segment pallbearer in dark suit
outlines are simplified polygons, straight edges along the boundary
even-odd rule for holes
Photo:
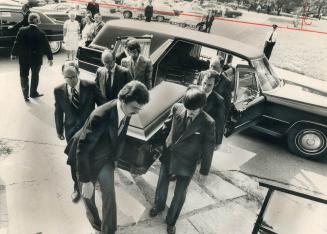
[[[111,100],[116,99],[119,92],[128,82],[132,80],[130,73],[127,69],[115,63],[115,57],[113,53],[109,50],[104,50],[101,59],[104,66],[97,69],[95,82],[97,86],[103,95],[106,99],[107,102]]]
[[[137,81],[131,81],[122,88],[118,95],[118,100],[113,100],[104,104],[93,111],[81,130],[76,133],[69,143],[64,152],[69,155],[69,164],[75,163],[75,157],[77,161],[77,173],[88,218],[93,228],[104,234],[110,234],[115,233],[117,226],[117,219],[116,204],[114,182],[114,169],[120,156],[123,151],[126,134],[131,115],[138,113],[149,100],[149,94],[147,88],[141,83]],[[102,221],[100,220],[94,197],[94,186],[96,181],[99,182],[100,188],[102,195]]]
[[[16,55],[19,57],[20,75],[21,85],[25,101],[29,101],[29,96],[32,98],[43,96],[43,94],[39,94],[37,90],[38,85],[39,81],[39,73],[42,63],[43,55],[46,54],[49,62],[49,65],[52,66],[53,55],[45,33],[36,26],[40,23],[40,16],[36,13],[31,13],[29,16],[29,21],[30,25],[26,27],[22,27],[17,34],[16,38],[11,54],[11,59],[15,59]],[[30,90],[29,94],[29,81],[28,77],[30,68],[32,73]]]
[[[207,70],[204,74],[204,76],[202,80],[202,89],[205,93],[207,98],[206,106],[202,109],[207,112],[215,121],[216,132],[215,133],[216,137],[216,141],[215,150],[217,150],[220,146],[222,142],[224,130],[225,122],[225,107],[224,98],[220,95],[214,91],[215,83],[220,81],[220,78],[219,73],[213,70]]]
[[[76,62],[70,61],[61,66],[65,82],[54,89],[55,103],[55,121],[58,138],[61,140],[65,140],[64,133],[68,142],[78,130],[82,128],[86,120],[94,109],[96,104],[99,106],[105,102],[104,98],[96,87],[95,83],[80,79],[79,78],[79,68]],[[74,191],[72,195],[72,201],[77,202],[80,198],[80,193],[78,187],[78,182],[76,176],[76,170],[75,165],[71,165],[71,173],[74,184]]]
[[[152,75],[153,69],[151,60],[141,55],[141,47],[138,41],[134,40],[129,40],[126,45],[127,51],[130,56],[125,58],[121,60],[121,65],[127,68],[130,72],[133,80],[137,80],[141,82],[146,85],[148,89],[152,89]]]
[[[201,166],[200,173],[204,176],[208,175],[210,169],[215,143],[215,122],[203,109],[206,103],[206,95],[197,87],[192,87],[187,90],[182,104],[178,103],[173,106],[169,117],[165,123],[163,129],[163,136],[168,136],[165,141],[163,156],[161,158],[161,165],[155,198],[155,205],[150,211],[150,216],[154,217],[165,208],[168,190],[170,175],[176,175],[176,183],[174,196],[169,208],[166,218],[167,228],[167,233],[172,234],[176,232],[175,225],[184,203],[186,196],[188,186],[196,169],[197,162],[201,160]]]

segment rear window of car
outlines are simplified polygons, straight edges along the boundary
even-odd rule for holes
[[[23,14],[19,12],[3,11],[1,12],[0,13],[0,17],[2,26],[3,25],[14,25],[19,22],[23,20]]]

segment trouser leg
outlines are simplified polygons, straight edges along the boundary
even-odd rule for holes
[[[158,180],[156,189],[155,198],[155,206],[156,206],[158,210],[164,210],[166,203],[168,191],[169,183],[169,170],[167,166],[163,163],[162,162],[161,166]]]
[[[29,80],[28,75],[29,77],[29,71],[30,67],[29,65],[21,64],[20,65],[20,78],[21,86],[24,98],[28,98],[29,96]]]
[[[74,190],[79,191],[78,181],[77,178],[76,169],[75,165],[71,165],[71,173],[72,179],[74,182]]]
[[[177,176],[176,184],[174,194],[174,196],[167,214],[166,220],[167,224],[174,226],[179,216],[186,198],[187,189],[192,177],[181,176]]]
[[[100,231],[101,229],[101,222],[96,205],[95,200],[95,188],[94,190],[91,199],[88,199],[83,197],[83,202],[85,206],[86,210],[86,214],[89,221],[93,228]],[[81,182],[80,184],[80,191],[82,191]],[[94,184],[95,186],[95,183]]]
[[[33,96],[37,94],[37,90],[39,81],[39,74],[41,66],[42,65],[35,65],[37,66],[32,66],[31,69],[32,74],[31,76],[31,80],[30,95]]]
[[[114,234],[117,229],[117,212],[115,195],[114,178],[114,169],[112,164],[108,163],[102,167],[98,176],[98,181],[100,185],[100,188],[102,196],[102,217],[103,217],[102,221],[101,232],[104,234]]]

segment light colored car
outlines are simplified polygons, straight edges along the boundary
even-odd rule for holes
[[[120,8],[120,12],[121,12],[124,18],[134,18],[143,19],[144,17],[144,10],[146,6],[141,2],[131,2],[133,3],[128,2],[125,8]],[[161,3],[154,3],[153,6],[153,15],[152,19],[156,20],[160,22],[168,20],[175,16],[175,13],[172,7],[169,5]],[[126,3],[127,2],[123,3],[126,4]]]
[[[169,23],[175,25],[185,28],[189,28],[199,30],[203,27],[205,23],[205,19],[206,15],[202,14],[197,13],[199,12],[194,12],[190,11],[192,12],[182,12],[180,15],[173,18],[169,21]]]

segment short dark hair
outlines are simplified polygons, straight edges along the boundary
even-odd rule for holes
[[[138,104],[143,105],[147,104],[149,101],[149,92],[147,88],[144,84],[139,81],[133,80],[128,83],[122,88],[118,94],[118,99],[121,101],[123,101],[127,104],[131,102],[136,101]]]
[[[193,110],[204,107],[206,104],[206,94],[198,87],[190,86],[186,91],[183,98],[183,103],[186,109]]]
[[[66,67],[70,67],[70,66],[75,68],[76,72],[79,73],[79,65],[74,61],[66,61],[62,66],[62,72],[64,72],[64,70]]]
[[[126,45],[126,47],[127,49],[132,51],[133,50],[137,49],[140,54],[141,50],[141,47],[138,41],[134,39],[135,40],[129,40]]]

